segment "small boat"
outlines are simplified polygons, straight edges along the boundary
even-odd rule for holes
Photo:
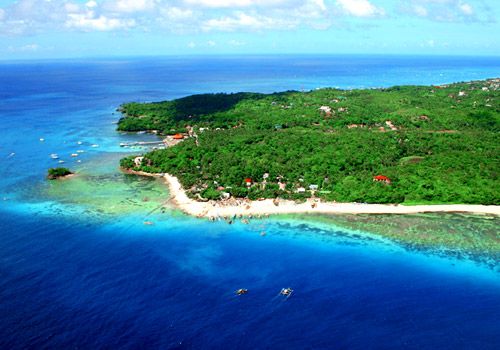
[[[62,164],[66,162],[63,160],[59,160],[59,164]]]
[[[289,288],[282,288],[279,294],[284,296],[288,299],[292,294],[293,293],[293,289]]]
[[[57,159],[60,157],[56,154],[52,154],[49,156],[53,159]]]
[[[80,141],[78,141],[77,144],[80,145],[83,143]]]
[[[40,138],[39,140],[40,142],[44,142],[46,140],[44,138]]]
[[[86,151],[82,150],[77,150],[76,153],[83,153]]]
[[[96,148],[100,146],[98,144],[94,144],[90,146],[94,148]]]
[[[153,222],[149,221],[145,221],[144,224],[144,225],[148,225],[149,226],[153,225]]]
[[[72,152],[71,157],[78,157],[78,154],[77,153],[73,153]]]
[[[243,295],[248,293],[248,289],[241,288],[243,289],[239,289],[235,291],[235,294],[238,295]]]

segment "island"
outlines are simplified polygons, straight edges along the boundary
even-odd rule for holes
[[[68,169],[63,167],[58,167],[56,168],[49,168],[48,171],[47,179],[52,180],[64,178],[67,178],[74,175],[75,174]]]
[[[123,115],[118,124],[119,131],[146,131],[164,136],[167,147],[144,154],[127,157],[120,161],[121,168],[144,175],[156,174],[166,179],[179,207],[191,214],[201,216],[249,213],[322,212],[407,213],[431,211],[468,211],[498,214],[500,154],[500,107],[498,102],[500,79],[496,79],[430,86],[398,86],[387,88],[346,90],[327,88],[304,92],[292,91],[269,94],[247,93],[195,95],[169,101],[150,103],[126,103],[119,108]]]

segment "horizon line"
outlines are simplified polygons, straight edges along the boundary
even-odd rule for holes
[[[500,58],[500,54],[446,54],[440,53],[436,54],[428,53],[356,53],[351,53],[237,53],[233,54],[217,53],[200,53],[178,54],[125,55],[73,56],[69,56],[37,58],[0,58],[0,63],[5,63],[47,61],[63,61],[86,60],[103,60],[137,59],[166,58],[201,58],[205,57],[210,58],[267,57],[290,57],[294,56],[315,57],[339,57],[354,56],[377,57],[430,57],[463,58],[469,58],[473,57],[480,58],[492,58],[496,59]]]

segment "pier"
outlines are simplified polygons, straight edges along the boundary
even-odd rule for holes
[[[134,142],[120,143],[120,147],[128,147],[139,146],[158,145],[164,145],[164,141],[155,141],[149,142],[137,141],[139,142]]]

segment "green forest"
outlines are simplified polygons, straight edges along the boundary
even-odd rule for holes
[[[154,131],[162,135],[184,134],[187,138],[177,145],[145,154],[140,166],[136,166],[133,156],[122,159],[121,167],[155,173],[168,173],[177,176],[192,198],[219,199],[228,195],[253,199],[278,197],[300,200],[313,196],[330,201],[349,202],[419,204],[435,203],[500,204],[498,172],[500,159],[499,144],[500,121],[499,98],[500,79],[480,81],[437,86],[398,86],[389,88],[354,90],[322,89],[305,92],[290,91],[271,94],[244,93],[195,95],[175,100],[153,103],[126,103],[119,108],[123,115],[117,127],[122,131]],[[374,181],[375,176],[382,177],[387,181]]]

